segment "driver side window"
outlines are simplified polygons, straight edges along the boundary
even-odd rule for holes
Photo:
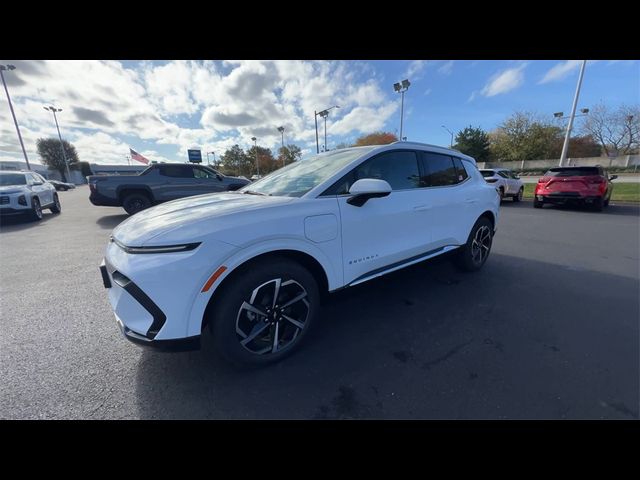
[[[213,178],[214,174],[203,169],[199,168],[194,168],[194,177],[198,179],[204,179]]]

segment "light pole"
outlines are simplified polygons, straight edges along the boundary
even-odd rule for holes
[[[8,102],[13,118],[22,150],[26,163],[28,170],[31,170],[25,147],[22,139],[18,124],[12,104],[6,83],[4,77],[3,71],[7,70],[10,71],[16,68],[14,65],[0,65],[0,74],[6,94]]]
[[[327,149],[326,126],[326,119],[328,115],[328,112],[334,108],[340,108],[340,106],[336,105],[319,112],[314,112],[315,116],[316,139],[317,147],[317,153],[321,152],[320,151],[319,146],[318,135],[317,120],[317,116],[319,115],[324,118],[324,151],[328,150]]]
[[[254,141],[255,152],[256,162],[257,175],[259,176],[260,175],[259,170],[258,156],[257,145],[257,139],[256,137],[252,137],[251,140]]]
[[[63,143],[60,132],[59,126],[57,120],[56,112],[60,112],[63,110],[50,105],[49,107],[43,107],[44,109],[52,112],[53,114],[60,141],[60,144],[62,153],[66,168],[68,180],[66,181],[71,181],[71,177],[68,163],[65,152]]]
[[[402,132],[403,134],[403,113],[404,97],[404,93],[409,89],[410,83],[408,79],[406,79],[401,82],[395,83],[394,86],[394,91],[401,93],[401,107],[400,138],[403,138]]]
[[[453,139],[454,135],[452,131],[448,129],[445,125],[441,125],[441,127],[450,133],[451,137],[450,148],[452,148],[453,144]]]
[[[212,154],[213,154],[214,160],[214,166],[215,164],[215,152],[211,151],[213,152],[206,152],[207,158],[207,163],[210,167],[209,155]]]
[[[581,86],[587,61],[583,60],[579,75],[577,86],[573,102],[572,109],[564,141],[561,157],[559,162],[559,166],[562,166],[566,158],[568,147],[569,140],[573,124],[574,119]]]
[[[282,150],[281,150],[283,158],[283,168],[285,165],[284,144],[284,133],[285,129],[284,126],[281,126],[276,129],[281,133],[281,140]]]

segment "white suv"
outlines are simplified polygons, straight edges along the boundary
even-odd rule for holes
[[[26,214],[36,221],[42,219],[42,208],[49,208],[52,213],[61,213],[61,207],[59,199],[54,186],[37,173],[29,171],[0,171],[0,215],[22,215]]]
[[[455,262],[466,271],[478,270],[488,258],[498,217],[499,197],[495,189],[486,183],[477,168],[474,159],[452,150],[418,143],[398,142],[388,145],[351,148],[327,152],[286,166],[235,192],[209,194],[177,200],[142,211],[123,222],[114,230],[100,269],[118,323],[127,339],[139,344],[184,349],[196,347],[206,324],[212,329],[215,346],[229,360],[244,363],[265,363],[280,359],[298,346],[318,316],[321,293],[351,286],[456,249]]]
[[[510,170],[502,168],[496,168],[492,169],[481,169],[480,171],[486,182],[491,184],[495,187],[499,194],[501,199],[507,197],[511,197],[514,202],[518,202],[522,200],[524,191],[524,184],[521,179]]]

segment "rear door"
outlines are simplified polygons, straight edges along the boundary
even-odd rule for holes
[[[194,175],[194,168],[192,165],[178,164],[164,164],[159,167],[159,174],[163,181],[163,185],[158,189],[156,198],[161,201],[166,201],[200,194],[198,181]]]

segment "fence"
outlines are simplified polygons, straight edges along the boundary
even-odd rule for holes
[[[563,166],[592,166],[601,165],[605,167],[632,167],[640,165],[640,155],[626,155],[617,157],[596,157],[574,158],[568,158]],[[545,169],[558,166],[559,159],[548,159],[546,160],[529,160],[501,162],[478,162],[478,168],[505,168],[513,170],[522,170]]]

